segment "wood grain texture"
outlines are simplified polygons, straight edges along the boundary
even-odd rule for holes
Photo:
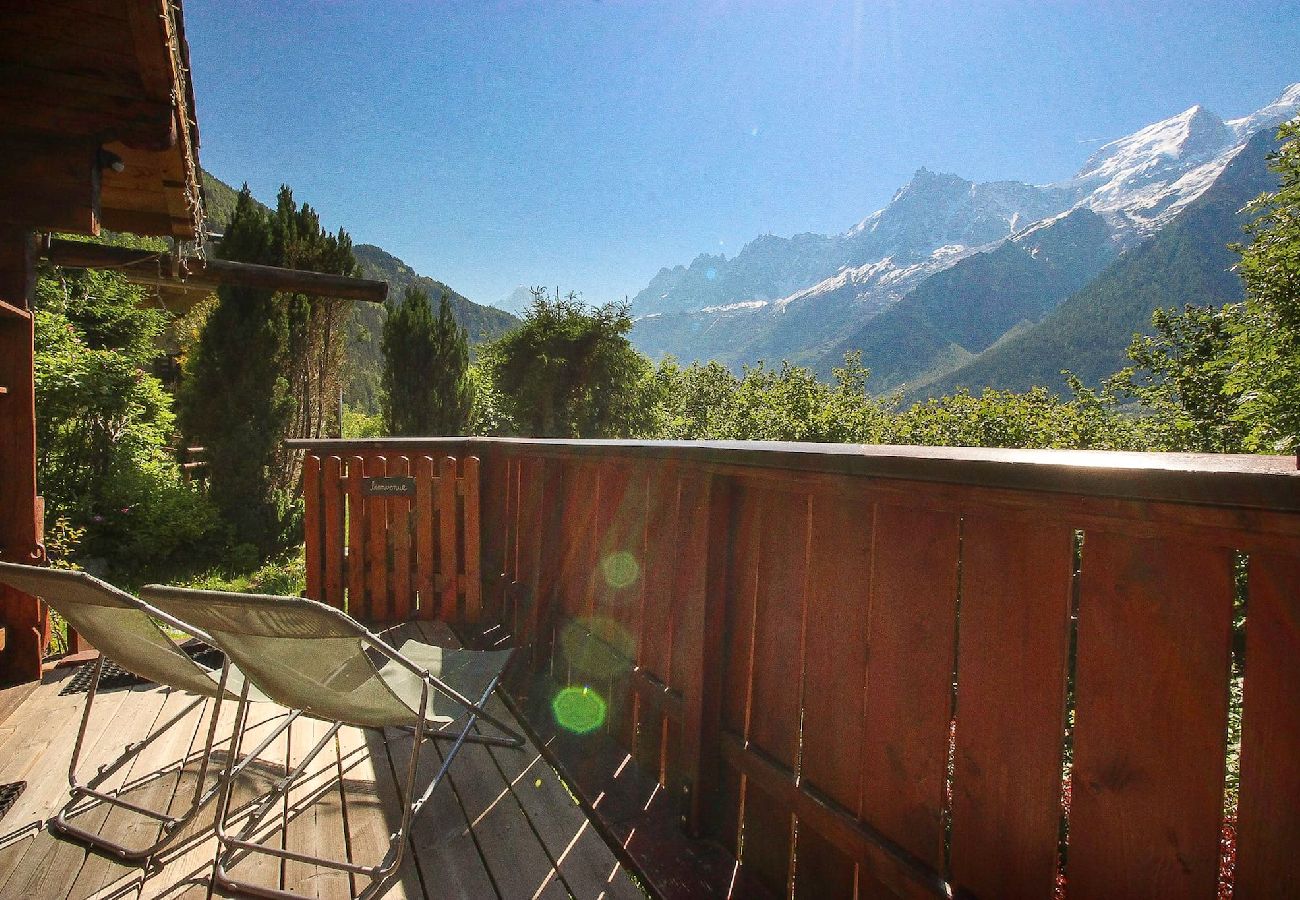
[[[416,489],[415,510],[415,536],[416,588],[419,599],[419,618],[426,620],[435,618],[440,605],[436,589],[436,563],[434,529],[437,516],[435,506],[435,491],[436,479],[434,458],[426,455],[417,458],[415,464]]]
[[[482,525],[480,492],[481,466],[478,457],[467,457],[462,460],[462,483],[464,488],[461,506],[462,512],[460,517],[463,549],[462,560],[462,588],[464,599],[463,621],[472,624],[480,622],[483,614]]]
[[[392,553],[392,564],[391,587],[392,605],[390,611],[391,621],[402,622],[410,620],[414,607],[411,550],[412,545],[411,512],[411,499],[403,495],[387,499],[387,515]],[[410,459],[404,455],[388,459],[387,475],[406,477],[411,476]]]
[[[321,459],[313,453],[303,459],[302,492],[304,501],[303,522],[304,531],[306,596],[319,601],[324,600],[323,525],[323,512],[321,506]]]
[[[1217,889],[1220,826],[1222,818],[1232,595],[1232,557],[1227,551],[1176,541],[1133,539],[1129,534],[1087,531],[1083,548],[1077,651],[1075,752],[1067,873],[1071,898],[1130,896],[1214,897]]]
[[[1032,898],[1051,895],[1056,875],[1073,555],[1073,532],[1065,527],[1033,526],[986,515],[968,515],[964,521],[962,606],[961,610],[951,856],[954,883],[980,897]]]
[[[346,499],[347,509],[347,541],[348,545],[347,562],[347,610],[354,618],[364,618],[369,605],[367,598],[366,563],[367,541],[366,513],[361,487],[365,472],[365,461],[360,455],[348,458],[347,467]]]
[[[1300,557],[1267,553],[1250,556],[1240,786],[1237,833],[1238,847],[1234,898],[1300,896],[1300,870],[1296,864],[1296,849],[1300,844],[1300,679]]]
[[[870,603],[868,615],[868,663],[862,773],[862,817],[925,864],[939,870],[942,860],[942,810],[947,761],[955,635],[959,525],[956,516],[883,504],[876,509]]]
[[[324,568],[323,599],[328,605],[338,608],[344,608],[344,594],[345,502],[343,491],[343,462],[338,456],[329,456],[324,461],[322,484],[323,530],[323,562]]]
[[[362,502],[365,512],[367,534],[364,566],[367,590],[367,603],[363,608],[362,617],[379,622],[387,621],[390,611],[389,602],[387,508],[386,498],[363,495]],[[365,477],[381,477],[387,473],[387,462],[384,456],[371,456],[365,460]]]
[[[439,460],[437,492],[438,536],[439,545],[438,556],[438,571],[441,581],[438,618],[447,621],[455,620],[457,613],[458,578],[457,529],[456,513],[457,507],[457,459],[449,456]]]

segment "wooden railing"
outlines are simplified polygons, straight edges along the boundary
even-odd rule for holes
[[[1063,876],[1066,897],[1213,897],[1220,889],[1222,861],[1233,860],[1234,897],[1300,896],[1300,604],[1300,477],[1291,458],[753,444],[485,440],[314,445],[317,454],[472,455],[481,458],[483,617],[504,623],[557,685],[582,685],[607,703],[603,729],[681,800],[687,828],[723,842],[753,876],[780,895],[1049,897]],[[1241,717],[1239,750],[1227,740],[1236,711]]]
[[[306,454],[303,470],[304,519],[307,595],[370,621],[402,621],[415,618],[477,623],[481,613],[481,584],[479,538],[479,460],[471,456],[452,457],[443,446],[439,455],[359,452],[344,456]]]

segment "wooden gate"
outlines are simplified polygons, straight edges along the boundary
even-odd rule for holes
[[[477,623],[481,612],[481,585],[479,539],[479,461],[476,457],[388,456],[369,454],[344,457],[307,454],[304,464],[304,524],[308,597],[347,611],[356,618],[386,622],[415,618]]]

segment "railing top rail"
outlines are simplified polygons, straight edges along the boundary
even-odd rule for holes
[[[749,441],[578,440],[470,437],[397,437],[370,439],[290,440],[287,446],[329,455],[387,451],[414,452],[452,445],[472,453],[488,453],[495,449],[555,456],[677,461],[714,468],[779,470],[810,474],[827,474],[937,482],[1019,490],[1051,491],[1141,500],[1151,500],[1300,512],[1300,473],[1294,456],[1122,452],[1094,450],[1038,450]]]

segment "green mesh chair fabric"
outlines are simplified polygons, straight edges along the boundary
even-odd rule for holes
[[[22,592],[42,598],[102,654],[133,674],[154,682],[209,697],[216,697],[219,685],[219,672],[203,667],[182,650],[148,613],[146,605],[134,596],[84,572],[52,569],[0,562],[0,581]],[[237,698],[243,683],[242,675],[232,667],[227,684],[227,697]],[[260,701],[266,699],[258,692],[253,698]]]
[[[149,603],[204,630],[260,690],[277,703],[322,719],[369,727],[414,725],[422,714],[435,729],[466,711],[466,703],[431,686],[423,712],[420,707],[422,677],[376,648],[383,642],[343,612],[308,599],[205,591],[150,585],[141,591]],[[400,653],[464,697],[477,699],[505,666],[511,651],[485,652],[446,649],[409,641],[401,646]]]

